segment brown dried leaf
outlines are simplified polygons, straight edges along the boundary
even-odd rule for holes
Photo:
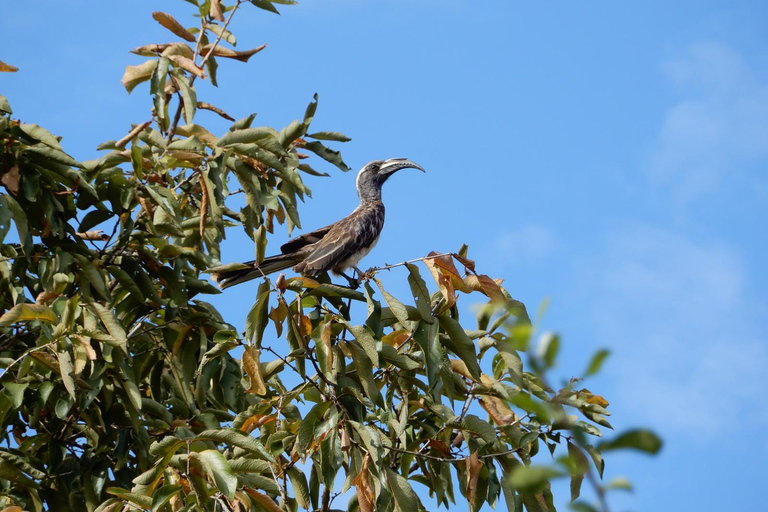
[[[185,28],[171,15],[160,11],[155,11],[152,15],[153,18],[164,27],[179,37],[187,41],[192,42],[196,42],[195,36]]]
[[[17,72],[18,68],[4,62],[0,61],[0,72]]]
[[[446,302],[446,309],[452,307],[456,302],[457,298],[451,277],[442,271],[444,270],[438,266],[432,258],[424,260],[426,265],[436,282]]]
[[[374,512],[375,495],[370,485],[368,468],[370,461],[370,455],[366,452],[363,462],[361,470],[353,480],[352,483],[356,488],[359,508],[360,512]]]
[[[17,165],[14,165],[4,174],[0,177],[0,181],[7,189],[14,196],[18,194],[20,177],[19,168]]]
[[[205,73],[203,69],[197,66],[193,60],[185,56],[181,55],[174,54],[172,55],[167,55],[168,59],[183,69],[201,78],[205,78]]]
[[[479,400],[480,405],[487,411],[492,418],[495,424],[499,426],[511,425],[518,421],[518,416],[508,407],[504,401],[497,397],[489,396],[485,396]]]
[[[350,437],[348,431],[344,427],[340,427],[340,444],[342,452],[348,452],[351,447],[351,442]]]
[[[276,308],[272,308],[268,316],[273,322],[275,326],[278,338],[282,336],[283,325],[288,313],[288,309],[284,302],[281,300]]]
[[[236,51],[217,45],[209,44],[202,47],[201,51],[201,55],[205,57],[210,51],[212,56],[215,56],[234,59],[243,62],[248,62],[251,56],[263,50],[267,45],[265,44],[253,49],[241,51]]]
[[[470,456],[465,459],[465,468],[467,472],[466,487],[466,494],[467,500],[470,504],[474,504],[476,499],[478,481],[483,464],[479,458],[477,452],[472,452]]]
[[[223,13],[222,5],[220,0],[212,0],[211,5],[209,11],[210,16],[220,22],[224,22],[225,20]]]
[[[249,378],[250,386],[246,391],[248,393],[253,393],[263,397],[266,393],[266,387],[261,372],[261,368],[259,360],[260,354],[260,349],[250,346],[245,348],[242,359],[242,363],[243,369]]]
[[[209,110],[230,121],[234,122],[236,120],[221,109],[210,104],[205,102],[197,102],[197,108],[202,109]]]
[[[441,440],[431,439],[427,441],[427,445],[431,448],[435,449],[440,452],[443,456],[448,458],[452,457],[451,451],[447,444]]]

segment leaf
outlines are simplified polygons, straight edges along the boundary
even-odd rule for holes
[[[267,512],[284,512],[284,510],[279,507],[269,496],[259,491],[252,489],[248,487],[245,487],[244,490],[253,500],[257,502],[260,507]]]
[[[557,477],[561,475],[559,471],[553,468],[544,466],[529,466],[519,465],[513,470],[510,476],[510,482],[513,487],[518,489],[537,492],[545,488],[550,479]]]
[[[310,151],[311,151],[325,160],[333,164],[341,170],[345,172],[351,170],[343,161],[339,152],[331,149],[316,141],[315,141],[305,143],[304,147]]]
[[[259,8],[279,15],[279,12],[274,6],[270,0],[250,0],[253,5]]]
[[[170,502],[171,498],[177,494],[182,489],[182,485],[177,484],[175,485],[168,485],[161,487],[155,491],[152,496],[152,504],[151,508],[152,512],[158,512],[163,507]]]
[[[4,395],[8,397],[11,401],[12,406],[16,409],[20,408],[23,402],[25,390],[29,387],[29,383],[24,383],[4,382],[2,391]]]
[[[260,127],[261,128],[249,128],[230,131],[220,138],[216,144],[219,147],[224,147],[236,144],[249,144],[266,137],[274,137],[275,135],[272,129]]]
[[[235,492],[237,489],[237,477],[228,464],[222,453],[216,450],[203,450],[205,451],[190,454],[199,460],[204,471],[214,482],[219,491],[226,496],[229,500],[233,500]]]
[[[413,512],[424,508],[415,492],[413,490],[407,479],[394,471],[385,465],[386,473],[386,483],[395,502],[395,510],[401,512]]]
[[[435,322],[432,312],[430,295],[425,282],[421,276],[417,266],[409,263],[405,265],[409,271],[408,282],[418,310],[421,316],[424,321],[431,324]]]
[[[353,326],[349,324],[346,324],[348,329],[360,344],[368,357],[371,361],[374,367],[378,367],[379,365],[378,343],[368,328],[364,326]]]
[[[122,325],[111,310],[110,310],[98,303],[94,302],[88,305],[91,309],[95,311],[110,334],[116,341],[116,345],[127,352],[127,335]]]
[[[19,127],[23,132],[32,138],[45,144],[53,148],[61,150],[62,149],[58,138],[45,129],[36,124],[20,124]]]
[[[447,423],[456,425],[461,429],[470,431],[479,435],[485,442],[490,443],[494,442],[497,438],[496,431],[489,423],[476,416],[468,413],[460,422],[456,423],[449,422]],[[456,421],[458,418],[454,418]]]
[[[194,35],[185,28],[171,15],[160,11],[154,11],[152,17],[159,23],[174,34],[189,42],[195,42],[196,40]]]
[[[197,435],[197,439],[209,440],[232,445],[252,453],[267,461],[274,462],[274,457],[267,451],[260,441],[239,430],[231,428],[222,428],[213,430],[206,430]]]
[[[403,326],[408,320],[408,311],[404,304],[384,290],[383,286],[379,279],[374,279],[392,313]]]
[[[176,79],[179,86],[182,98],[185,121],[189,124],[192,124],[197,106],[197,98],[195,89],[190,84],[187,78],[180,73],[178,69],[174,69],[170,72]]]
[[[0,61],[0,72],[17,72],[18,68],[2,61]]]
[[[58,360],[62,381],[68,393],[73,399],[77,399],[74,377],[74,366],[70,354],[65,350],[57,353]]]
[[[474,379],[479,381],[481,372],[474,344],[459,323],[459,322],[444,314],[437,317],[440,325],[453,343],[449,347],[466,365]]]
[[[169,54],[165,56],[172,62],[177,65],[177,69],[180,68],[187,71],[200,78],[205,78],[205,73],[203,69],[197,66],[195,62],[191,59],[183,55],[173,54]]]
[[[121,81],[122,84],[129,93],[140,83],[149,80],[152,76],[158,63],[158,59],[150,59],[139,65],[135,66],[127,66]]]
[[[620,449],[632,449],[651,454],[655,454],[659,452],[663,444],[661,439],[652,431],[645,429],[636,429],[627,431],[608,441],[603,442],[598,445],[598,450],[602,452]]]
[[[238,51],[222,47],[218,45],[214,47],[211,43],[210,45],[205,45],[201,50],[201,55],[207,55],[209,51],[212,56],[222,57],[237,60],[241,62],[247,62],[254,55],[264,50],[267,46],[266,44],[248,50]]]
[[[210,6],[209,13],[212,18],[220,22],[224,22],[225,20],[223,13],[223,8],[221,4],[221,0],[212,0]]]
[[[0,317],[0,328],[16,322],[34,320],[38,320],[49,323],[57,322],[58,318],[50,307],[38,304],[21,303],[14,306],[8,311]]]
[[[593,356],[589,363],[587,368],[584,374],[585,377],[593,375],[599,372],[602,365],[606,358],[610,355],[610,351],[606,349],[601,349],[596,352]]]
[[[580,491],[585,472],[588,471],[588,461],[586,456],[580,448],[569,441],[567,445],[569,457],[572,464],[571,473],[570,489],[571,501],[575,501],[580,495]]]
[[[246,392],[247,393],[253,393],[260,396],[264,396],[267,391],[261,371],[261,367],[259,359],[260,355],[260,351],[257,347],[249,346],[244,349],[242,360],[242,366],[250,381],[250,385]]]
[[[307,137],[313,138],[319,140],[323,140],[343,142],[347,142],[352,140],[352,139],[343,134],[338,132],[326,131],[322,131],[311,134],[308,134]]]
[[[9,114],[12,114],[13,112],[10,106],[10,104],[5,96],[1,95],[0,96],[0,112],[5,112]]]
[[[271,286],[269,280],[265,279],[260,284],[257,291],[257,300],[251,308],[246,318],[246,338],[253,341],[255,347],[261,347],[261,343],[266,326],[268,323],[268,316],[269,300],[271,292]]]

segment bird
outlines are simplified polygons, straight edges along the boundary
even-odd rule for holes
[[[354,211],[344,218],[332,224],[294,238],[282,245],[279,254],[268,257],[259,263],[252,261],[238,265],[233,270],[231,264],[208,269],[212,279],[223,289],[291,267],[297,273],[308,276],[316,276],[328,271],[346,278],[353,287],[357,281],[343,272],[351,267],[360,277],[363,273],[357,267],[359,261],[371,251],[378,241],[384,224],[385,208],[382,199],[382,186],[394,173],[402,169],[411,168],[426,172],[421,166],[404,158],[392,158],[384,160],[375,160],[368,163],[357,173],[356,188],[360,203]]]

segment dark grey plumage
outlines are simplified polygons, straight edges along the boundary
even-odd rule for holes
[[[230,265],[210,269],[213,280],[217,281],[222,289],[275,272],[292,267],[294,271],[306,275],[313,276],[329,271],[342,276],[347,268],[353,268],[360,273],[357,264],[375,245],[383,228],[385,216],[385,208],[381,200],[381,193],[384,182],[396,171],[406,168],[413,168],[425,171],[420,166],[403,158],[372,161],[359,171],[356,181],[357,192],[361,203],[350,215],[335,223],[295,238],[281,246],[281,254],[265,258],[258,266],[254,261],[243,264],[240,268],[229,270]]]

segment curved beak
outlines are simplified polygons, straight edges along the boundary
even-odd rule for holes
[[[379,174],[388,176],[397,171],[406,168],[412,168],[417,169],[423,172],[426,172],[421,166],[404,158],[392,158],[384,161],[380,167]]]

